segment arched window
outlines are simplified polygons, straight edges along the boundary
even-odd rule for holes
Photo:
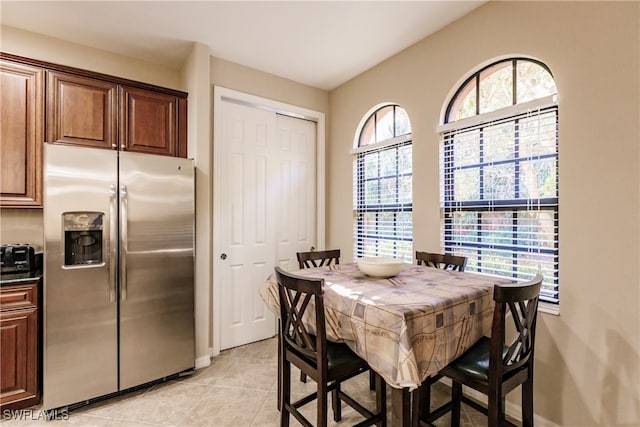
[[[412,145],[410,120],[405,110],[397,105],[384,105],[374,110],[364,121],[359,133],[356,146],[353,151],[354,157],[354,256],[358,258],[368,256],[390,256],[404,259],[407,263],[412,261]]]
[[[558,110],[556,85],[549,69],[539,61],[523,58],[511,58],[494,63],[475,72],[457,90],[444,111],[444,123],[439,129],[442,137],[441,156],[441,179],[442,240],[445,252],[469,257],[466,270],[525,279],[532,278],[538,270],[545,276],[540,299],[553,303],[559,302],[558,269],[558,223]]]

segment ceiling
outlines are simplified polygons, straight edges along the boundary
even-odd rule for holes
[[[325,90],[331,90],[375,65],[440,29],[483,4],[485,1],[216,1],[13,1],[1,0],[0,7],[2,24],[179,69],[189,54],[192,42],[199,42],[209,47],[211,55]]]

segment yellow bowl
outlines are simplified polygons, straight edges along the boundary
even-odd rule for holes
[[[388,278],[397,275],[400,271],[404,263],[401,259],[386,257],[366,257],[357,259],[358,267],[360,271],[369,276],[379,278]]]

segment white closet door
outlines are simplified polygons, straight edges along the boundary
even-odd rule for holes
[[[315,241],[316,220],[315,203],[315,123],[279,116],[272,112],[230,102],[222,101],[222,138],[218,152],[222,161],[218,163],[221,170],[220,201],[214,210],[214,215],[219,215],[219,228],[213,231],[219,234],[221,253],[213,255],[223,258],[218,263],[220,283],[221,313],[220,345],[222,350],[271,337],[276,333],[274,316],[266,307],[259,295],[258,289],[272,272],[276,263],[288,268],[295,268],[295,251],[308,249]]]
[[[279,191],[280,195],[277,210],[277,244],[276,259],[279,266],[286,270],[298,270],[296,252],[309,250],[317,246],[316,229],[316,123],[306,120],[298,119],[286,116],[278,115],[276,121],[277,125],[278,151],[277,155]]]

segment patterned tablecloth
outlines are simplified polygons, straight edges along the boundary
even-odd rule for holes
[[[328,340],[345,342],[393,387],[414,389],[427,377],[437,372],[465,351],[480,338],[490,331],[493,308],[493,284],[510,283],[510,280],[469,273],[444,270],[410,264],[406,264],[397,276],[386,279],[372,278],[361,273],[356,264],[342,264],[334,266],[299,270],[295,274],[312,278],[321,278],[325,280],[324,295]],[[273,273],[259,290],[261,297],[270,309],[279,316],[277,284]]]

